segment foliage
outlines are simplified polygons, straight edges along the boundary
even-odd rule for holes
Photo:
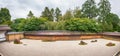
[[[62,20],[68,20],[74,17],[73,16],[73,15],[71,10],[67,10],[65,14],[63,16]]]
[[[110,13],[105,17],[107,18],[104,18],[105,22],[102,22],[102,25],[103,31],[119,31],[119,24],[120,20],[118,16],[116,14]]]
[[[90,18],[91,19],[97,17],[97,13],[98,14],[96,5],[95,0],[87,0],[82,6],[82,11],[81,9],[82,13],[83,16],[82,17]]]
[[[11,16],[9,10],[6,8],[1,8],[0,11],[0,24],[6,24],[10,25],[11,23]]]
[[[53,21],[53,20],[50,9],[47,7],[45,7],[44,11],[42,13],[41,17],[48,18],[48,20]]]
[[[59,20],[62,15],[60,9],[57,7],[54,11],[53,7],[51,10],[47,7],[46,6],[43,12],[42,11],[42,16],[40,17],[44,17],[48,18],[49,21],[54,21],[54,22]]]
[[[111,22],[109,22],[107,21],[112,19],[108,18],[112,16],[109,15],[111,10],[111,5],[109,1],[110,0],[100,0],[99,5],[98,3],[99,7],[98,10],[99,8],[98,12],[99,10],[99,15],[98,20],[102,25],[103,31],[113,31],[113,26]]]
[[[98,3],[99,7],[98,10],[99,8],[99,21],[101,22],[105,22],[105,20],[106,16],[110,13],[111,9],[111,5],[109,1],[110,0],[100,0],[99,5]]]
[[[54,19],[55,13],[53,7],[50,12],[51,12],[50,15],[51,16],[50,19],[51,17],[53,21]]]
[[[119,24],[118,24],[120,21],[119,17],[115,14],[111,13],[107,15],[105,19],[106,21],[109,25],[109,27],[111,23],[113,29],[111,30],[116,31],[117,31],[119,26]]]
[[[44,18],[29,18],[25,19],[23,18],[19,18],[15,20],[14,21],[11,25],[11,28],[15,31],[34,31],[41,30],[43,27],[40,25],[44,24],[45,21],[48,21]]]
[[[27,14],[28,18],[30,18],[34,17],[34,13],[33,15],[32,11],[29,11],[29,12],[28,16]]]
[[[81,18],[81,9],[80,11],[79,7],[76,7],[73,12],[74,19],[75,18]]]
[[[72,19],[68,21],[66,21],[65,26],[67,27],[65,27],[67,30],[76,31],[89,32],[100,32],[102,30],[99,24],[96,23],[98,22],[94,22],[96,21],[91,19],[85,18],[75,18],[73,19]]]
[[[57,7],[55,13],[55,17],[57,18],[57,22],[60,18],[60,16],[62,16],[60,9]]]
[[[25,31],[35,31],[40,30],[40,26],[41,22],[39,19],[35,18],[29,18],[26,22],[24,28]]]
[[[73,31],[90,32],[99,32],[103,31],[101,32],[112,31],[119,31],[120,33],[120,20],[118,16],[119,15],[117,15],[113,13],[111,13],[111,5],[109,1],[110,0],[100,0],[100,1],[97,6],[95,0],[88,0],[83,4],[81,9],[78,7],[77,6],[74,10],[70,10],[70,9],[65,12],[66,13],[62,15],[61,11],[58,7],[55,9],[53,8],[49,9],[49,7],[45,7],[45,8],[42,13],[40,18],[35,17],[32,12],[33,11],[29,11],[28,17],[26,18],[18,18],[12,21],[12,25],[10,19],[11,17],[9,13],[9,10],[5,8],[1,8],[0,13],[0,24],[11,24],[11,28],[15,31],[30,31],[47,30],[68,30]]]
[[[18,18],[14,20],[10,26],[11,27],[13,31],[23,31],[24,29],[24,27],[26,20],[25,18]]]
[[[63,21],[55,22],[47,21],[49,22],[45,22],[45,30],[65,30],[65,24],[64,26],[65,22]]]

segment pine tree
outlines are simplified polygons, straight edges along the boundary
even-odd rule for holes
[[[27,14],[28,18],[30,18],[34,17],[34,13],[33,15],[32,11],[29,11],[29,12],[28,16]]]
[[[51,12],[51,18],[53,19],[55,14],[54,11],[53,7],[50,12]]]
[[[57,22],[60,18],[60,16],[62,16],[60,9],[57,7],[55,11],[55,16],[57,20]]]
[[[42,16],[41,17],[49,18],[47,19],[51,21],[54,19],[52,18],[51,17],[51,12],[48,7],[45,7],[44,11],[42,12]]]

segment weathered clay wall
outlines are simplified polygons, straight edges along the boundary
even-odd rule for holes
[[[20,39],[24,38],[24,35],[22,34],[10,34],[8,35],[7,36],[7,40],[12,41],[10,40]]]
[[[103,37],[98,35],[88,36],[84,36],[86,35],[80,36],[29,36],[31,35],[27,36],[29,35],[25,36],[25,38],[31,39],[42,40],[74,40],[87,39],[92,39],[101,38]]]

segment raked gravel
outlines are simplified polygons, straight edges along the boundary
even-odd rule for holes
[[[20,41],[24,43],[22,44],[13,44],[13,42],[4,42],[0,43],[0,53],[1,53],[5,56],[113,56],[116,52],[120,51],[120,42],[116,41],[109,40],[103,39],[97,39],[98,42],[92,43],[91,44],[91,40],[95,40],[94,39],[86,40],[82,40],[85,42],[89,44],[85,45],[79,45],[80,40],[68,41],[63,41],[47,42],[43,42],[40,40],[36,40],[24,39]],[[106,46],[107,43],[111,42],[112,42],[116,44],[116,46],[110,47]]]

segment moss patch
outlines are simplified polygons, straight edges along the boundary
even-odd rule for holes
[[[80,41],[79,45],[87,45],[87,43],[83,41]]]
[[[107,46],[115,46],[115,43],[110,42],[105,45]]]
[[[55,40],[42,40],[42,42],[55,42]]]

